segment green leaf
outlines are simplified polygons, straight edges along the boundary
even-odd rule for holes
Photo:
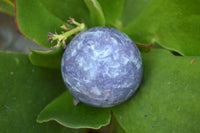
[[[126,0],[98,0],[102,8],[105,18],[106,22],[106,26],[109,26],[114,27],[118,29],[121,29],[121,17],[124,5],[124,1]]]
[[[59,69],[61,68],[61,62],[62,54],[64,50],[64,49],[61,44],[59,47],[54,50],[44,51],[40,51],[31,49],[30,48],[31,52],[29,56],[29,58],[32,64],[38,66],[50,68],[54,68]]]
[[[73,98],[71,94],[67,91],[61,95],[48,105],[45,108],[39,115],[37,121],[41,123],[44,122],[51,121],[49,120],[54,120],[63,125],[63,126],[75,128],[89,128],[98,129],[101,127],[109,124],[111,115],[110,114],[110,109],[100,108],[96,108],[89,106],[86,105],[82,103],[80,103],[76,106],[73,105]]]
[[[136,1],[135,5],[137,3],[139,7],[135,9],[129,5],[129,8],[133,8],[130,13],[129,18],[131,18],[130,15],[134,16],[130,22],[123,30],[125,32],[136,42],[144,44],[153,43],[157,42],[163,47],[168,49],[177,51],[183,55],[200,55],[200,47],[199,43],[200,39],[199,33],[200,34],[199,26],[200,22],[200,12],[199,8],[200,0],[189,0],[191,1],[185,0],[181,1],[175,0],[152,0],[148,2],[140,1],[142,2]],[[139,11],[138,16],[136,13],[139,9],[143,11]],[[140,6],[144,3],[144,6]],[[131,2],[134,3],[135,0]]]
[[[186,57],[174,56],[168,52],[161,50],[152,50],[152,52],[143,55],[144,71],[144,75],[142,83],[139,89],[135,95],[128,101],[121,105],[117,106],[112,109],[115,116],[119,123],[127,132],[131,133],[135,132],[140,133],[148,132],[149,133],[167,133],[171,132],[178,133],[196,133],[200,131],[200,126],[199,128],[200,120],[200,108],[199,104],[200,98],[199,96],[200,92],[199,86],[200,87],[199,81],[200,77],[200,57]]]
[[[90,18],[88,9],[83,0],[57,0],[59,1],[53,0],[40,0],[41,2],[47,10],[55,16],[59,18],[64,21],[68,20],[70,18],[68,17],[72,17],[78,21],[82,21],[82,20],[89,26],[91,26]]]
[[[124,4],[124,8],[123,9],[121,21],[122,21],[123,26],[125,26],[133,21],[139,16],[140,16],[140,15],[143,11],[144,10],[149,7],[147,6],[152,3],[151,2],[154,0],[125,0]]]
[[[98,2],[97,0],[84,0],[84,1],[88,8],[90,12],[92,23],[93,21],[93,26],[105,26],[105,20],[103,12],[101,8],[101,6]]]
[[[14,0],[0,0],[0,11],[8,14],[14,16]]]
[[[117,120],[113,114],[112,116],[112,120],[110,126],[110,133],[126,133],[126,132]]]
[[[12,132],[19,133],[61,133],[81,132],[84,130],[75,130],[63,127],[58,124],[54,122],[49,123],[41,124],[36,123],[36,119],[38,114],[44,106],[48,103],[55,97],[61,94],[65,89],[61,76],[60,71],[49,69],[45,69],[34,66],[31,64],[28,58],[28,55],[23,54],[9,53],[0,52],[0,93],[0,125],[0,132],[3,133],[14,133]]]
[[[71,0],[55,1],[51,0],[49,1],[41,0],[20,0],[16,1],[16,20],[19,30],[27,37],[33,40],[40,45],[47,47],[51,47],[47,39],[47,36],[49,32],[53,32],[56,28],[58,33],[62,32],[60,26],[64,24],[69,18],[70,17],[72,17],[76,19],[85,21],[87,25],[88,23],[89,25],[88,19],[89,19],[87,7],[85,5],[81,0]]]

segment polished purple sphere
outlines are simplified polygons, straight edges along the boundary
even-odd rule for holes
[[[110,107],[119,104],[123,102],[133,95],[139,86],[141,82],[143,71],[142,63],[142,59],[139,50],[135,44],[127,35],[120,31],[112,28],[102,27],[94,27],[96,28],[91,28],[80,33],[74,37],[67,47],[63,55],[61,69],[64,82],[69,90],[75,98],[79,99],[81,102],[97,107]]]

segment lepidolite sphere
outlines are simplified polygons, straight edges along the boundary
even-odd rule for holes
[[[66,49],[63,55],[62,60],[62,64],[61,69],[64,82],[71,94],[82,102],[93,106],[100,107],[110,107],[121,103],[126,100],[133,95],[139,86],[142,78],[143,69],[142,65],[142,61],[140,53],[137,47],[133,42],[127,35],[120,31],[112,28],[102,27],[95,27],[82,32],[75,36],[69,44]]]

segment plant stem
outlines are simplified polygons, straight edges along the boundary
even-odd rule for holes
[[[80,26],[78,26],[75,28],[62,34],[56,35],[54,35],[52,39],[55,40],[61,40],[66,38],[72,35],[82,31],[85,29],[85,24],[81,23],[83,24],[80,24]]]

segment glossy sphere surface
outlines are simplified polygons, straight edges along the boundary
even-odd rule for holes
[[[112,28],[102,27],[95,27],[82,32],[75,36],[69,44],[66,49],[63,55],[61,69],[64,82],[71,93],[75,97],[84,103],[94,106],[99,107],[110,107],[121,103],[127,99],[132,96],[139,86],[142,78],[143,69],[142,65],[142,61],[140,53],[137,47],[129,37],[125,34],[117,30]]]

